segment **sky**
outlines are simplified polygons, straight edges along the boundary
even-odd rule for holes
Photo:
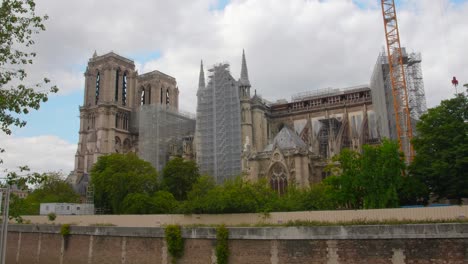
[[[47,30],[38,35],[33,50],[39,54],[29,72],[32,79],[46,76],[61,89],[58,94],[51,95],[48,102],[23,118],[29,123],[23,128],[15,128],[13,134],[8,136],[0,133],[0,144],[7,152],[0,154],[0,170],[14,170],[18,166],[27,164],[34,172],[60,171],[67,175],[74,168],[74,155],[77,149],[79,120],[79,106],[83,103],[84,73],[88,61],[95,50],[99,56],[111,51],[134,60],[139,73],[158,70],[176,78],[180,92],[178,108],[195,114],[200,59],[204,61],[205,69],[219,62],[230,62],[232,76],[239,78],[242,50],[245,49],[250,81],[254,90],[268,100],[290,99],[293,94],[329,87],[338,88],[368,84],[378,55],[383,50],[385,41],[381,9],[378,0],[151,0],[126,1],[116,0],[88,0],[72,1],[36,0],[37,12],[50,17],[46,24]],[[468,40],[468,0],[396,0],[402,45],[409,51],[422,52],[422,67],[428,108],[437,106],[441,100],[453,97],[454,91],[449,81],[456,75],[461,84],[468,83],[468,60],[466,55]]]

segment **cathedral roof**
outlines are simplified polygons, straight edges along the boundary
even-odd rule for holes
[[[307,145],[296,133],[286,126],[284,126],[281,130],[275,137],[273,140],[272,144],[267,145],[264,151],[273,151],[276,146],[281,150],[286,149],[301,149],[305,150],[308,148]]]

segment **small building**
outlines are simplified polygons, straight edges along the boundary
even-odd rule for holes
[[[40,215],[47,215],[50,213],[54,213],[57,215],[93,215],[94,213],[94,204],[89,204],[67,203],[41,203],[40,206]]]

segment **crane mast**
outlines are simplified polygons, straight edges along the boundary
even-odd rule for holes
[[[393,104],[395,116],[397,135],[400,149],[405,155],[406,162],[408,163],[412,161],[414,155],[414,151],[411,142],[412,136],[413,136],[411,123],[407,88],[403,57],[401,46],[395,6],[394,0],[381,0],[382,11],[385,31],[388,63],[390,72],[390,77],[392,88]]]

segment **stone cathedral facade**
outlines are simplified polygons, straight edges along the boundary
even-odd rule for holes
[[[241,166],[238,174],[242,174],[249,179],[255,181],[262,178],[266,178],[272,188],[281,193],[291,184],[304,187],[319,182],[328,175],[323,170],[330,157],[339,153],[344,147],[360,151],[363,144],[379,144],[380,138],[372,105],[371,92],[369,86],[360,86],[343,89],[328,89],[297,95],[291,101],[281,100],[274,103],[268,101],[257,95],[256,90],[252,96],[252,86],[250,82],[245,53],[242,54],[241,77],[235,82],[228,71],[228,65],[221,64],[211,69],[211,91],[221,91],[227,87],[237,90],[236,98],[240,114],[240,125],[235,113],[229,114],[219,111],[219,115],[224,117],[223,122],[234,123],[240,127],[241,135]],[[208,103],[216,106],[216,101],[210,99],[213,93],[209,92],[204,97],[205,85],[204,72],[202,67],[200,71],[197,117],[199,123],[199,116],[206,114],[200,109],[210,109],[207,116],[212,116],[213,108],[202,105]],[[214,157],[220,155],[214,151],[205,154],[202,147],[197,149],[197,156],[211,155],[205,161],[213,163]],[[233,97],[230,93],[224,93],[225,98],[215,100],[219,102],[230,102]],[[222,142],[236,142],[237,138],[233,136],[229,139],[222,138]],[[209,133],[214,134],[224,131],[211,128]],[[216,74],[221,68],[226,73],[220,77]],[[199,163],[203,171],[205,163]],[[221,81],[224,75],[226,82]],[[232,171],[230,176],[236,176]],[[198,144],[204,145],[205,141]]]
[[[112,153],[118,153],[139,152],[139,140],[138,113],[142,105],[163,105],[169,108],[178,109],[178,100],[179,92],[175,78],[158,71],[153,71],[145,74],[139,75],[132,60],[127,59],[112,52],[99,56],[95,53],[88,63],[85,75],[84,103],[80,108],[80,124],[78,148],[75,157],[75,165],[71,181],[77,184],[86,185],[88,180],[87,176],[99,156]]]
[[[181,151],[172,151],[179,148],[168,147],[169,154],[159,153],[157,157],[164,157],[165,161],[158,160],[158,169],[173,155],[197,160],[202,172],[211,172],[218,182],[242,174],[253,182],[264,177],[278,193],[284,192],[288,185],[307,186],[321,181],[326,175],[323,169],[329,159],[345,148],[360,150],[363,144],[379,144],[380,136],[372,103],[371,91],[368,86],[360,86],[343,89],[327,89],[293,96],[290,101],[282,100],[270,102],[258,95],[255,88],[253,94],[245,56],[243,52],[240,77],[237,81],[231,75],[227,64],[215,65],[209,72],[208,85],[201,65],[197,97],[198,102],[196,132],[183,134],[182,140],[156,138],[160,142],[179,143]],[[138,120],[140,112],[152,105],[173,111],[178,109],[179,91],[175,78],[158,71],[138,75],[133,61],[111,52],[101,56],[94,55],[89,61],[85,74],[84,104],[80,108],[80,126],[78,147],[75,158],[75,168],[71,180],[83,194],[89,180],[88,174],[99,156],[112,153],[123,153],[134,152],[147,159],[141,152],[144,146],[146,153],[150,153],[152,148],[161,148],[158,144],[142,143],[142,134],[152,135],[151,124],[145,124],[145,119]],[[147,122],[158,123],[153,113]]]

